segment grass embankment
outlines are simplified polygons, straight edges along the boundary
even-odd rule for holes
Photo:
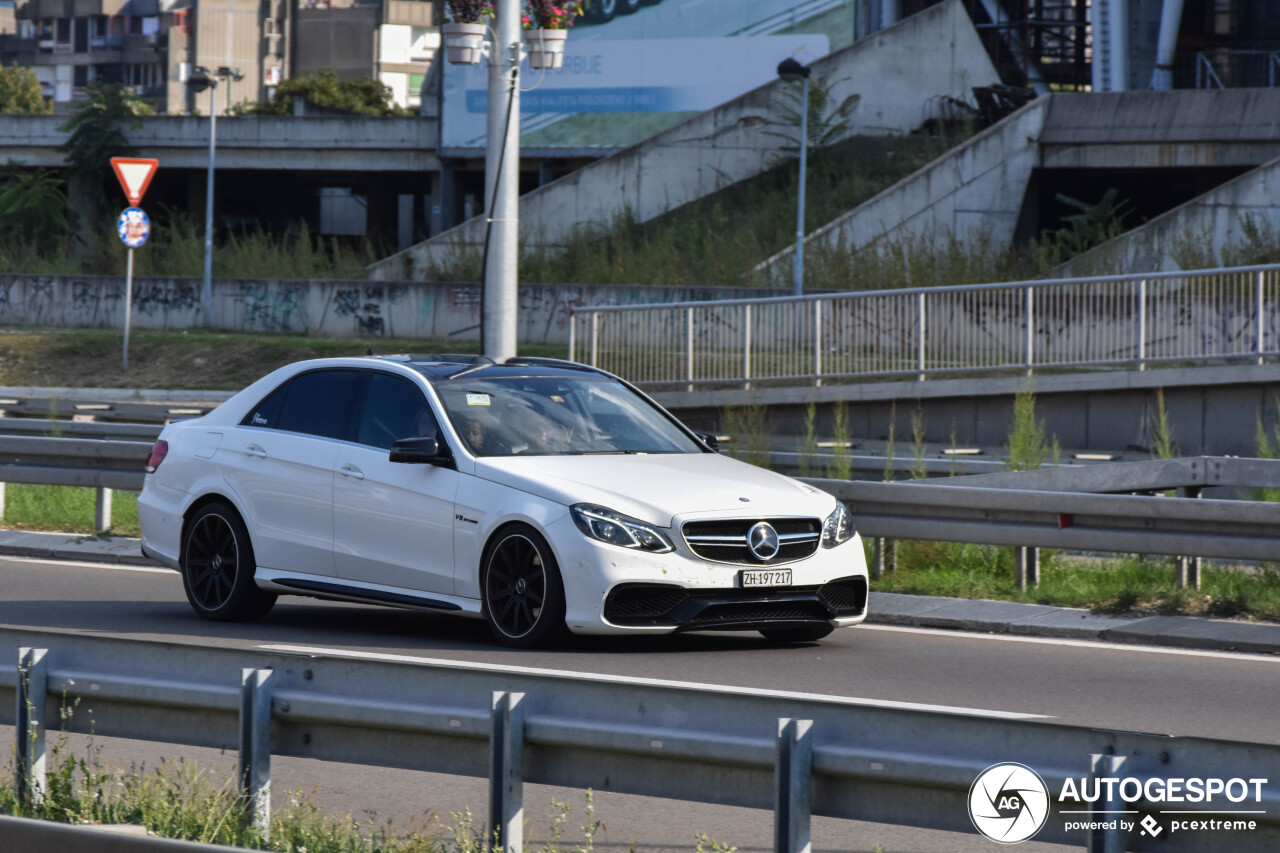
[[[1015,588],[1014,549],[981,545],[911,541],[898,543],[898,568],[871,583],[875,591],[963,598],[1004,600],[1090,609],[1102,613],[1197,614],[1280,621],[1280,567],[1265,565],[1255,571],[1205,566],[1200,590],[1178,588],[1176,567],[1170,558],[1082,559],[1042,550],[1039,586],[1022,592]]]
[[[183,760],[160,763],[156,768],[109,766],[91,744],[83,756],[75,756],[62,741],[53,746],[43,805],[35,809],[18,802],[13,789],[12,763],[0,781],[0,814],[37,818],[70,824],[137,825],[160,837],[287,853],[485,853],[484,826],[475,824],[469,812],[451,813],[448,823],[429,810],[423,816],[423,827],[399,831],[372,812],[362,821],[351,816],[329,817],[302,791],[293,791],[274,810],[268,837],[245,819],[243,803],[230,776]],[[526,841],[526,853],[591,853],[604,823],[596,816],[593,793],[587,790],[582,811],[575,813],[569,804],[553,801],[543,841]],[[697,835],[687,848],[697,853],[732,853],[736,848]]]

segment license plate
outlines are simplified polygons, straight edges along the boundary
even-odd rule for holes
[[[741,575],[741,586],[745,588],[756,587],[789,586],[792,582],[792,570],[788,569],[778,570],[742,570]]]

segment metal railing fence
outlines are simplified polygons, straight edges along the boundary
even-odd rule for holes
[[[1131,778],[1142,792],[1146,780],[1169,778],[1269,778],[1280,763],[1280,746],[1116,731],[1053,723],[1036,715],[397,656],[301,646],[236,649],[2,628],[0,658],[20,663],[0,670],[0,723],[16,724],[16,781],[26,799],[39,799],[44,779],[47,730],[61,726],[98,735],[240,750],[239,778],[247,809],[259,826],[269,826],[270,758],[285,755],[489,778],[489,829],[499,828],[503,853],[520,850],[524,781],[761,809],[774,809],[776,853],[808,851],[811,815],[972,833],[967,801],[975,778],[995,762],[1016,761],[1036,769],[1054,793],[1088,778]],[[1093,833],[1070,825],[1081,819],[1105,822],[1107,810],[1169,808],[1143,798],[1125,805],[1116,794],[1079,806],[1089,814],[1051,815],[1036,840],[1088,846],[1090,851],[1206,851],[1222,849],[1216,833],[1168,832],[1157,841],[1115,828]],[[1259,791],[1255,830],[1230,835],[1232,851],[1268,853],[1280,847],[1280,793],[1270,784]],[[62,718],[60,705],[79,701],[79,712]]]
[[[1157,363],[1263,359],[1280,353],[1280,264],[1228,269],[991,284],[656,305],[573,308],[570,319],[570,358],[609,370],[640,386],[748,385],[766,381],[820,382],[825,379],[902,375],[920,378],[980,371],[1131,366],[1140,369]]]

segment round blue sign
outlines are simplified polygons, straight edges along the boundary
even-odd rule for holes
[[[150,222],[144,211],[136,207],[126,208],[120,215],[117,224],[118,234],[123,243],[130,248],[138,248],[147,241],[150,231]]]

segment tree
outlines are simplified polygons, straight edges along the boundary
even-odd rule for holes
[[[24,242],[38,246],[42,241],[58,241],[70,232],[72,217],[62,180],[52,171],[41,169],[27,169],[12,161],[0,169],[0,230]]]
[[[84,199],[100,213],[105,207],[107,201],[104,184],[108,177],[109,162],[112,157],[133,155],[137,152],[130,143],[123,129],[126,124],[135,130],[139,125],[141,116],[154,114],[154,107],[141,99],[130,88],[118,83],[91,83],[85,88],[89,101],[58,129],[69,134],[67,141],[60,147],[68,164],[67,174],[72,183],[74,196],[84,192]]]
[[[332,69],[324,69],[313,75],[290,78],[281,82],[271,100],[264,103],[250,104],[242,108],[244,113],[264,115],[292,115],[294,97],[301,97],[318,106],[347,111],[359,114],[379,116],[413,115],[412,111],[398,106],[394,102],[391,89],[379,81],[368,77],[340,80]]]
[[[33,70],[15,65],[5,69],[0,63],[0,114],[46,114],[52,112],[52,106],[46,102],[42,95],[40,84]]]

